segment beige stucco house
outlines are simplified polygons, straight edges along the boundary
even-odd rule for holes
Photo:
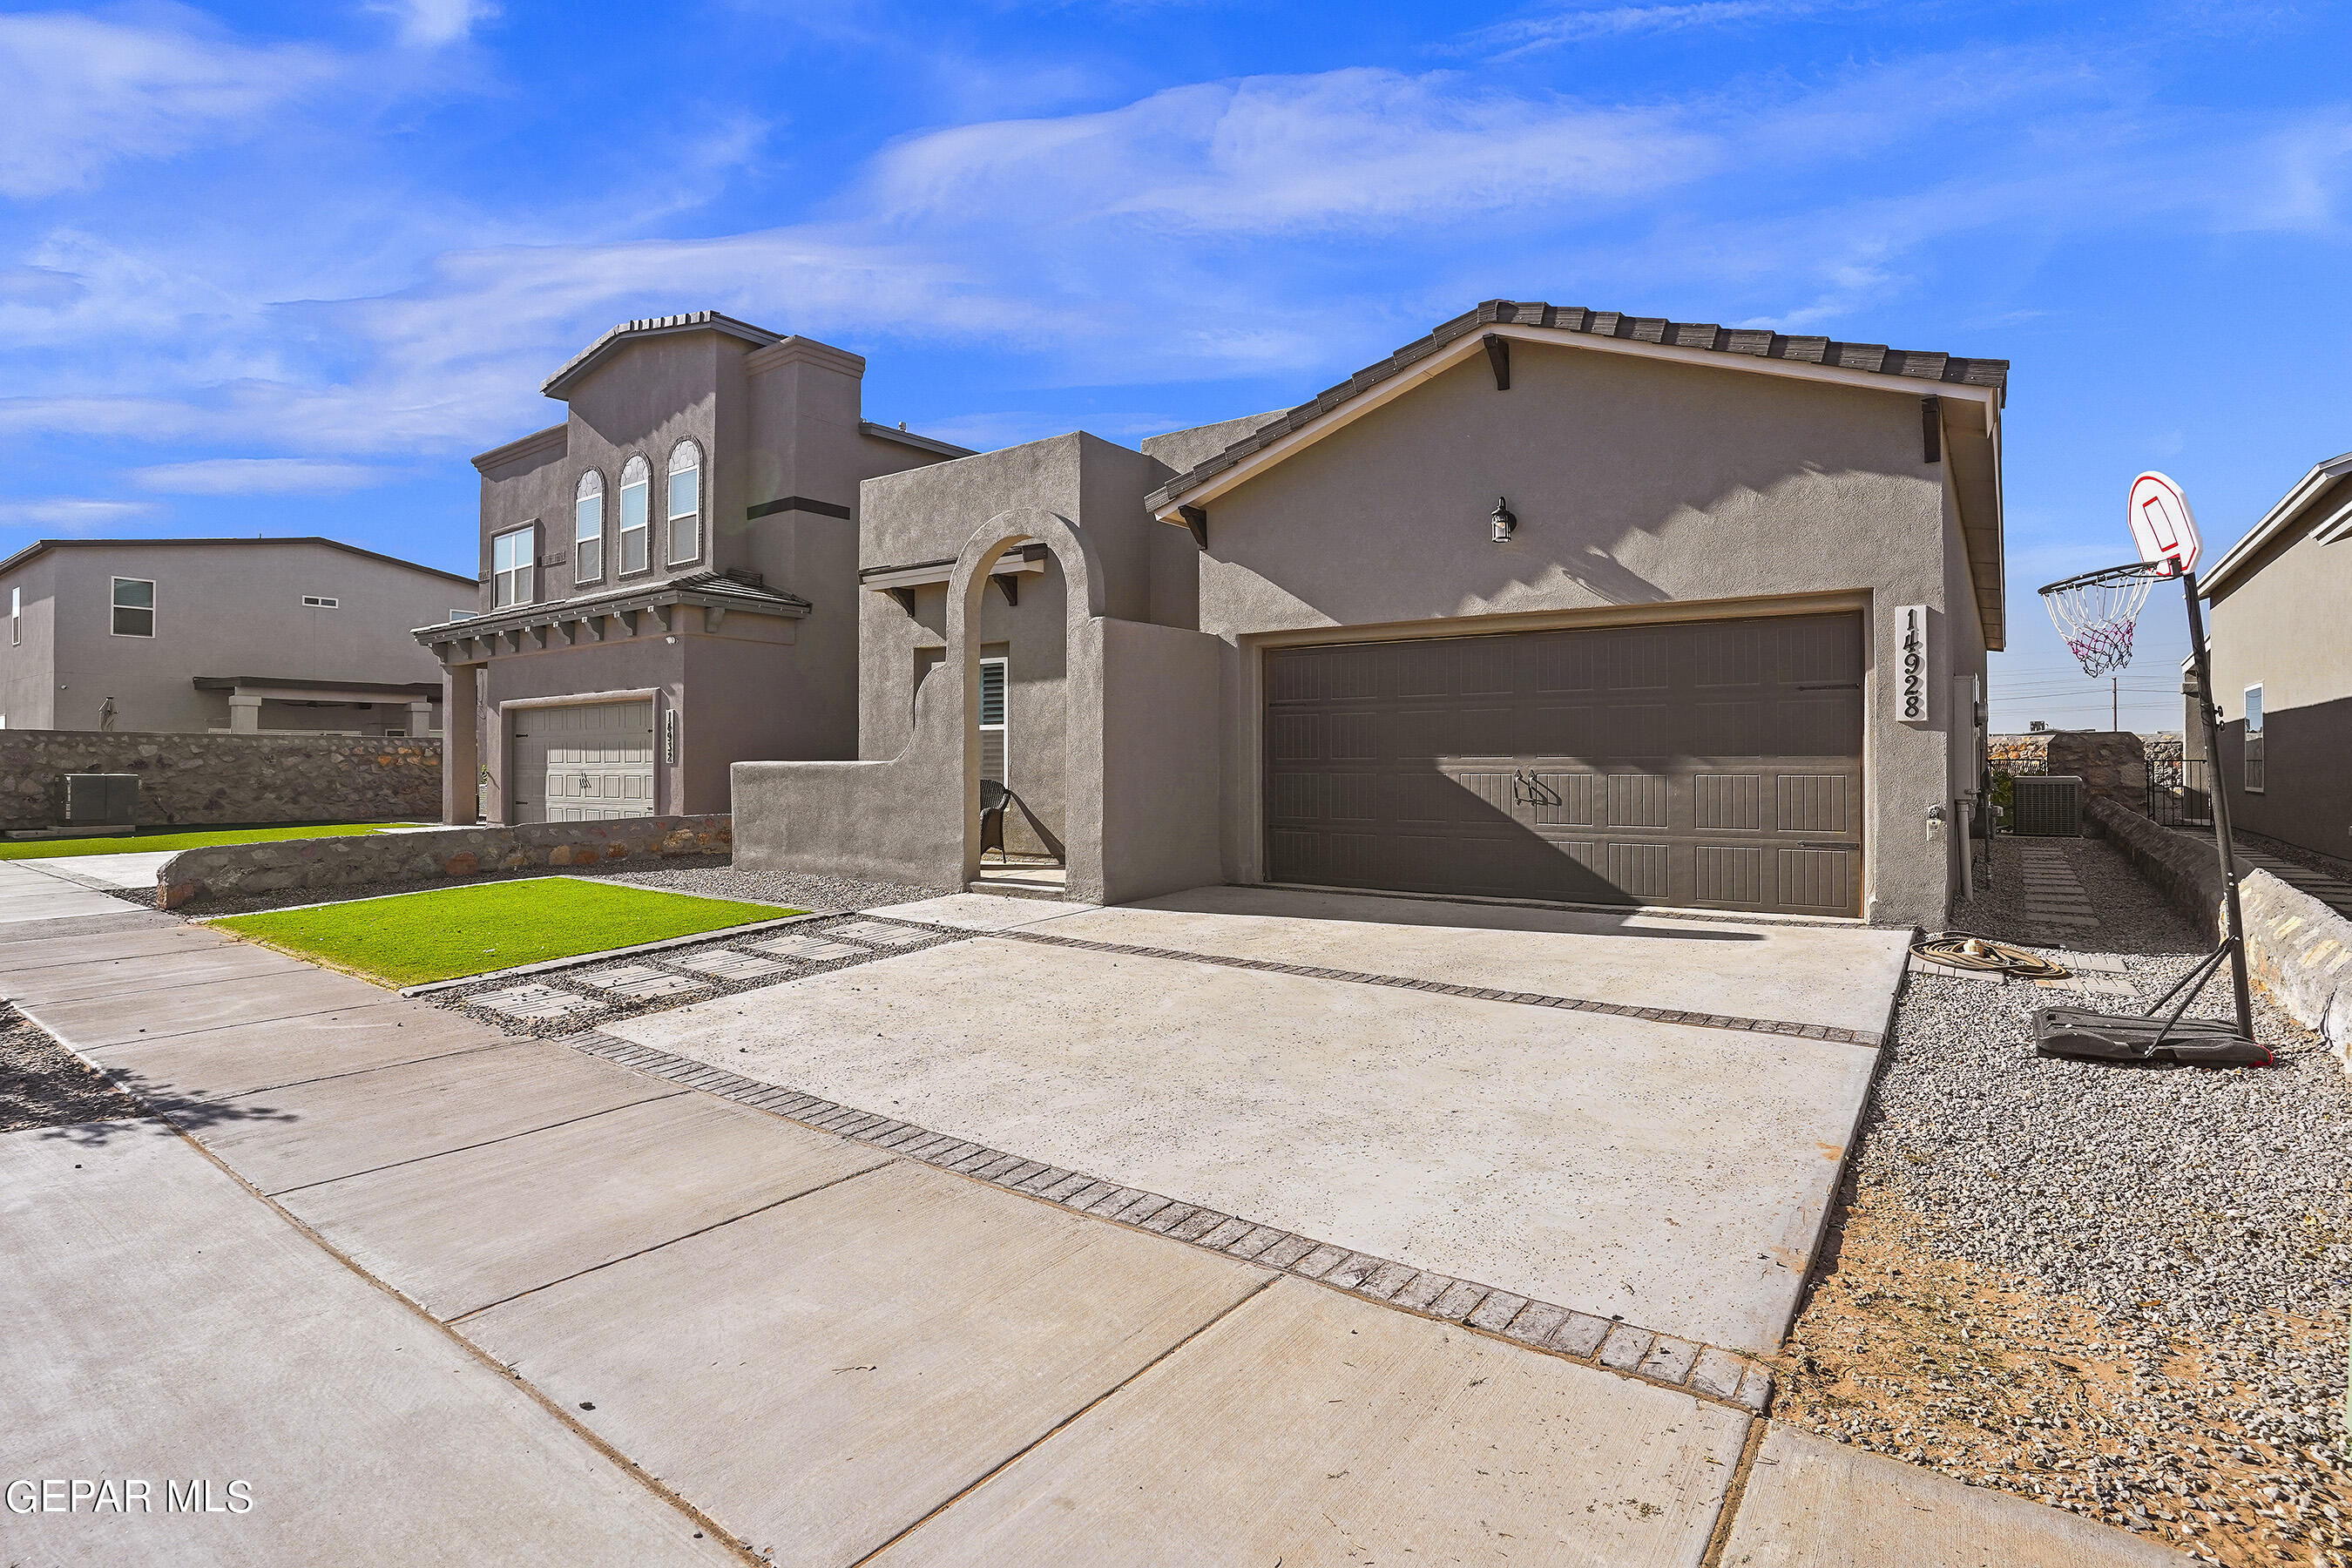
[[[739,864],[938,884],[972,881],[981,864],[984,777],[1005,785],[1005,842],[1060,859],[1069,899],[1123,900],[1205,883],[1281,883],[1580,903],[1664,905],[1937,924],[1967,876],[1963,817],[1981,773],[1984,656],[2003,644],[2000,430],[2007,363],[1531,303],[1490,300],[1297,408],[1119,446],[1082,432],[866,480],[860,489],[857,761],[738,763],[732,783]]]
[[[2339,858],[2352,858],[2352,452],[2315,466],[2247,534],[2210,566],[2198,584],[2210,605],[2209,653],[2220,713],[2220,760],[2234,826]],[[2191,697],[2188,708],[2189,756],[2202,758],[2203,738]]]
[[[444,619],[473,596],[471,579],[322,537],[44,540],[0,561],[0,607],[7,617],[0,649],[0,728],[97,731],[423,734],[438,731],[439,668],[409,634],[420,619]]]
[[[479,808],[489,822],[521,822],[728,811],[730,765],[741,759],[847,757],[857,744],[857,502],[861,480],[968,454],[968,449],[865,420],[861,405],[863,358],[804,337],[785,336],[709,310],[622,323],[551,375],[541,391],[567,406],[563,422],[481,454],[480,585],[468,617],[440,616],[413,633],[437,658],[453,719],[446,752],[446,819],[476,821],[478,776],[488,773]]]

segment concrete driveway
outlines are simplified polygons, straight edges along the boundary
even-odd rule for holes
[[[872,913],[982,931],[984,935],[608,1026],[608,1034],[1127,1188],[1151,1193],[1438,1278],[1460,1279],[1705,1346],[1769,1354],[1790,1321],[1867,1086],[1905,959],[1905,934],[1850,926],[1568,912],[1391,898],[1219,888],[1108,910],[962,895]]]

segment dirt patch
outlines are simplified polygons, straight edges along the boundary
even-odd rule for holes
[[[1895,1181],[1864,1182],[1854,1193],[1822,1273],[1780,1359],[1774,1416],[1843,1442],[2133,1530],[2232,1568],[2283,1563],[2352,1566],[2352,1464],[2323,1447],[2294,1444],[2275,1432],[2280,1387],[2307,1380],[2311,1364],[2343,1365],[2346,1323],[2269,1314],[2241,1335],[2214,1342],[2167,1333],[2159,1317],[2116,1322],[2084,1300],[2043,1290],[2031,1279],[1952,1257]]]

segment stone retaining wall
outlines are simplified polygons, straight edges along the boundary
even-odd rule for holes
[[[464,827],[202,847],[183,852],[163,864],[158,874],[158,903],[167,910],[236,894],[316,891],[325,898],[352,888],[462,879],[490,871],[595,865],[630,858],[731,854],[731,816],[711,815],[628,818],[588,822]]]
[[[70,773],[132,773],[142,780],[136,822],[142,826],[298,823],[434,819],[440,816],[442,742],[438,737],[375,737],[0,730],[0,829],[37,829],[64,823],[64,776]]]
[[[2205,940],[2218,942],[2221,936],[2221,911],[2226,889],[2211,839],[2195,837],[2158,826],[2141,813],[2128,810],[2113,799],[2089,800],[2085,817],[2093,827],[2116,847],[2166,899],[2190,919]]]
[[[2241,908],[2247,931],[2250,973],[2279,1006],[2302,1024],[2322,1035],[2348,1072],[2352,1072],[2352,923],[2328,907],[2265,871],[2255,870],[2240,878]]]
[[[2352,1073],[2352,921],[2263,869],[2242,870],[2239,884],[2250,973],[2276,1004],[2303,1025],[2319,1033]],[[2207,940],[2218,942],[2222,933],[2223,880],[2211,841],[2162,827],[2105,799],[2092,803],[2089,815],[2095,826],[2167,899],[2191,919]]]

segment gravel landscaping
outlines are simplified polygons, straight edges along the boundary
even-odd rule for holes
[[[2257,997],[2257,1035],[2278,1054],[2271,1068],[2134,1068],[2034,1058],[2027,1015],[2063,992],[1918,973],[1910,975],[1850,1173],[1845,1213],[1787,1349],[1776,1415],[1843,1440],[2153,1534],[2210,1562],[2352,1565],[2352,1462],[2343,1458],[2347,1308],[2352,1305],[2352,1085],[2319,1041]],[[2188,926],[2103,842],[2062,844],[2102,923],[2063,934],[2074,950],[2116,955],[2145,1000],[2092,997],[2088,1004],[2137,1012],[2190,967],[2201,950]],[[2047,949],[2057,933],[2029,922],[2020,898],[2020,847],[2005,839],[1996,847],[1999,886],[1954,915],[1954,927]],[[2197,1013],[2228,1015],[2226,975],[2210,985]]]
[[[13,1008],[0,1003],[0,1133],[43,1128],[67,1127],[147,1114],[142,1107]]]

